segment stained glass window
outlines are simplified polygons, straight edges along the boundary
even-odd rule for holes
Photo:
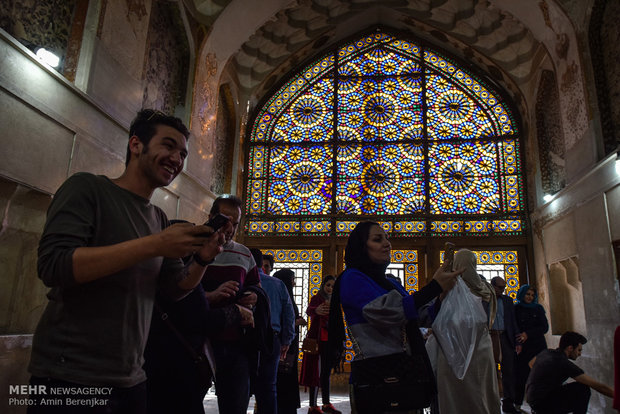
[[[347,234],[360,215],[389,223],[392,236],[523,235],[524,211],[519,132],[508,105],[497,90],[482,78],[468,71],[433,49],[378,32],[341,47],[306,66],[273,94],[260,109],[253,124],[250,141],[246,231],[248,235],[303,235]]]
[[[519,256],[517,251],[504,251],[472,250],[477,259],[477,269],[478,273],[483,275],[489,283],[493,277],[499,276],[506,280],[506,289],[504,293],[516,301],[516,296],[520,287],[519,278]],[[444,252],[440,250],[440,256],[442,263]]]

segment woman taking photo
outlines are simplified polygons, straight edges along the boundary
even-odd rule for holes
[[[330,376],[334,361],[330,354],[327,344],[328,338],[328,332],[327,328],[330,310],[330,302],[335,280],[334,276],[329,275],[324,277],[320,286],[319,292],[311,298],[306,314],[310,317],[310,325],[306,337],[317,340],[319,345],[319,354],[304,353],[302,363],[300,384],[309,387],[309,414],[329,413],[336,414],[342,414],[330,402]],[[319,408],[317,404],[317,389],[320,385],[323,406]]]
[[[299,327],[307,324],[306,320],[299,315],[299,309],[294,300],[293,288],[295,285],[295,275],[293,271],[289,269],[280,269],[272,276],[279,279],[285,284],[294,308],[295,316],[295,336],[288,350],[284,359],[280,361],[277,377],[277,412],[280,414],[296,414],[297,410],[300,406],[300,398],[298,380],[299,335]]]
[[[517,303],[515,306],[515,314],[518,328],[520,332],[517,336],[517,343],[521,346],[521,350],[517,355],[517,381],[516,388],[515,405],[520,406],[523,400],[526,382],[530,372],[529,361],[537,355],[540,351],[547,349],[547,345],[544,335],[548,330],[549,327],[544,308],[536,302],[538,297],[536,289],[529,285],[525,284],[519,290],[517,294]]]
[[[458,272],[449,272],[441,268],[436,271],[432,281],[417,292],[410,296],[402,286],[387,279],[385,273],[391,258],[391,245],[384,230],[376,222],[360,222],[350,234],[345,251],[346,269],[338,279],[332,300],[330,324],[330,346],[340,346],[345,338],[340,303],[344,312],[356,353],[352,368],[352,387],[351,404],[358,413],[367,413],[380,414],[381,410],[370,406],[363,398],[368,397],[374,400],[385,400],[380,402],[381,406],[390,405],[386,395],[371,395],[359,392],[358,385],[362,382],[356,368],[376,357],[408,354],[422,361],[421,371],[412,374],[420,377],[424,374],[431,382],[430,395],[424,397],[430,399],[434,390],[434,380],[424,345],[424,341],[418,327],[418,309],[436,297],[454,286]],[[413,388],[410,393],[416,393]]]

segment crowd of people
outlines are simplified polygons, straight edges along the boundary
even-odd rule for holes
[[[125,172],[115,179],[83,173],[72,175],[56,193],[51,204],[39,246],[38,273],[49,288],[49,301],[35,332],[29,369],[32,386],[59,389],[75,397],[70,405],[44,405],[45,394],[34,395],[28,413],[204,413],[203,400],[214,380],[220,414],[246,414],[251,394],[256,396],[256,414],[294,414],[300,406],[300,385],[309,388],[309,413],[340,413],[330,401],[330,374],[342,357],[347,330],[356,355],[351,364],[350,392],[352,409],[356,413],[411,412],[430,406],[434,413],[518,413],[524,398],[537,413],[586,413],[591,389],[611,398],[615,390],[591,378],[570,361],[579,357],[586,338],[572,331],[562,335],[558,349],[548,351],[544,336],[549,327],[544,308],[537,303],[537,292],[534,286],[522,285],[515,304],[503,293],[507,283],[499,276],[488,282],[477,273],[475,253],[463,248],[434,272],[431,282],[409,295],[398,279],[385,274],[391,258],[391,242],[379,223],[362,221],[350,233],[345,250],[345,271],[337,277],[325,276],[304,312],[310,320],[299,373],[300,327],[308,325],[293,294],[296,278],[292,269],[280,269],[273,274],[274,258],[233,240],[242,216],[242,201],[234,195],[221,195],[213,202],[206,225],[169,221],[163,211],[149,202],[154,189],[168,185],[183,168],[190,133],[180,119],[152,110],[141,110],[130,126]],[[106,391],[103,405],[91,405],[93,389]],[[569,376],[576,382],[563,384]],[[322,404],[317,403],[320,388]]]

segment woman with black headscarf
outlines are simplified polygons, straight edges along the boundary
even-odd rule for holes
[[[389,280],[384,274],[390,262],[391,245],[384,230],[376,222],[360,222],[350,234],[345,251],[346,269],[338,279],[332,297],[329,324],[329,339],[330,347],[341,347],[344,339],[344,330],[340,304],[342,306],[356,354],[353,363],[370,358],[403,353],[403,351],[423,359],[423,368],[428,376],[432,376],[429,362],[417,322],[419,308],[441,294],[454,286],[458,272],[449,272],[441,268],[436,271],[431,282],[418,291],[411,295],[400,285]],[[352,391],[351,404],[361,413],[370,409],[360,403],[361,396]],[[354,374],[350,383],[357,384]],[[376,399],[381,399],[383,395],[372,395]]]
[[[537,355],[540,351],[547,349],[547,345],[544,334],[549,330],[548,322],[544,308],[538,302],[538,295],[536,289],[528,284],[522,285],[517,294],[517,303],[515,306],[515,314],[518,328],[520,332],[517,336],[517,342],[521,349],[517,356],[517,380],[515,401],[515,405],[520,406],[523,400],[526,382],[530,372],[529,361]]]
[[[299,326],[306,325],[307,323],[304,318],[300,316],[298,307],[294,299],[293,287],[295,286],[295,275],[293,271],[289,269],[280,269],[272,276],[283,281],[286,287],[293,305],[295,314],[295,337],[289,347],[285,359],[281,360],[278,368],[277,381],[277,412],[280,414],[296,414],[297,410],[300,406],[300,398],[298,380],[299,337]]]

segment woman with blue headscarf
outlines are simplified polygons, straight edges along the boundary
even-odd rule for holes
[[[546,340],[544,336],[549,327],[544,308],[537,301],[538,297],[536,289],[529,285],[525,284],[519,290],[517,294],[517,303],[515,306],[515,313],[518,327],[520,332],[517,336],[517,342],[521,349],[517,356],[517,382],[515,400],[515,405],[520,406],[523,400],[526,382],[530,372],[529,361],[539,353],[547,348]]]

